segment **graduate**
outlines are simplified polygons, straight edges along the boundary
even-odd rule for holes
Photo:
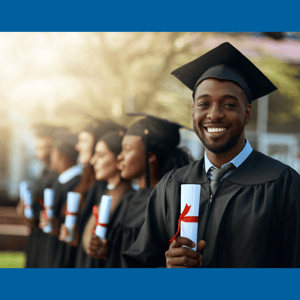
[[[224,43],[204,55],[172,72],[182,82],[193,91],[193,127],[205,147],[204,158],[181,169],[169,172],[156,187],[149,199],[145,222],[136,243],[123,256],[130,266],[156,267],[160,266],[175,267],[204,267],[244,268],[300,267],[300,175],[290,167],[253,149],[245,136],[244,126],[251,120],[251,102],[277,89],[261,71],[240,52],[229,43]],[[201,190],[198,225],[198,252],[184,246],[193,247],[191,240],[176,235],[180,213],[180,192],[181,184],[201,184]],[[168,242],[174,238],[171,246]]]
[[[81,194],[80,203],[80,208],[78,213],[76,226],[74,226],[74,237],[71,242],[65,241],[71,233],[65,225],[64,223],[61,225],[59,239],[64,242],[58,251],[55,260],[54,267],[61,267],[68,268],[75,267],[76,255],[77,249],[80,243],[83,227],[86,221],[87,216],[92,210],[93,205],[95,205],[99,196],[103,194],[106,189],[107,182],[103,180],[95,180],[95,173],[93,167],[90,163],[90,161],[94,152],[95,145],[102,135],[112,130],[121,127],[118,125],[111,121],[94,120],[81,131],[78,136],[78,141],[75,147],[79,154],[78,158],[78,162],[84,166],[83,173],[80,181],[73,191]],[[62,217],[64,218],[66,211],[66,201],[62,208]]]
[[[50,156],[53,143],[53,139],[55,134],[55,127],[45,124],[35,124],[33,127],[35,135],[35,156],[45,165],[38,179],[33,182],[30,186],[30,192],[34,201],[32,206],[34,217],[30,219],[25,218],[26,223],[30,228],[31,231],[27,241],[26,250],[26,268],[35,268],[39,267],[40,242],[44,233],[39,227],[39,217],[41,209],[41,204],[43,204],[43,192],[45,188],[51,187],[59,175],[50,168]],[[20,210],[23,212],[24,208]],[[22,205],[21,201],[19,205]]]
[[[78,153],[75,148],[77,137],[67,130],[62,128],[57,131],[53,148],[50,159],[52,168],[59,173],[59,177],[52,187],[54,190],[53,218],[48,218],[43,215],[42,211],[40,215],[41,220],[40,224],[40,228],[47,227],[51,221],[53,227],[52,231],[48,234],[46,239],[43,243],[43,248],[41,262],[41,267],[46,268],[50,268],[54,267],[55,258],[59,247],[60,241],[58,240],[59,228],[60,225],[63,221],[61,217],[61,209],[66,199],[68,192],[73,190],[79,182],[82,172],[82,165],[77,164],[77,159]]]
[[[91,163],[94,168],[97,180],[107,182],[106,190],[101,193],[103,194],[98,193],[94,204],[96,205],[95,210],[100,205],[102,195],[113,196],[110,209],[110,214],[112,213],[117,205],[125,194],[132,190],[131,185],[131,181],[121,179],[120,172],[117,167],[117,157],[121,151],[121,143],[126,127],[118,125],[118,129],[110,130],[102,136],[100,138],[96,144],[95,152],[91,160]],[[86,255],[88,241],[90,240],[92,232],[95,228],[97,220],[95,219],[92,207],[89,207],[89,215],[88,222],[85,222],[84,227],[84,236],[77,255],[76,267],[81,268],[98,267],[102,262]]]
[[[144,220],[145,212],[147,201],[153,189],[164,174],[174,168],[182,167],[192,161],[191,156],[185,151],[177,147],[180,141],[179,129],[182,125],[156,117],[136,112],[136,116],[143,116],[144,118],[134,123],[126,132],[122,142],[122,151],[118,158],[122,178],[128,180],[135,180],[139,188],[136,192],[128,193],[120,203],[113,213],[108,224],[107,234],[107,238],[103,240],[97,237],[93,234],[89,247],[88,253],[91,257],[102,259],[103,263],[102,267],[111,268],[129,267],[122,259],[122,253],[128,250],[135,241],[139,233]]]

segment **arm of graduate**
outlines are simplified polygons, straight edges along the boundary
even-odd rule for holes
[[[180,247],[183,245],[191,246],[192,241],[185,238],[177,237],[170,247],[169,241],[176,233],[178,225],[178,219],[180,212],[180,184],[172,179],[173,170],[164,176],[152,192],[148,200],[146,211],[145,220],[137,239],[130,249],[122,254],[124,266],[128,267],[162,267],[171,266],[174,262],[176,266],[183,265],[190,265],[185,259],[181,260],[180,256],[188,256],[193,258],[197,261],[192,262],[191,266],[201,266],[201,258],[200,254],[190,249]],[[204,247],[205,243],[202,241],[199,245],[199,249]],[[166,255],[168,260],[168,266],[166,260]]]
[[[295,170],[288,168],[280,177],[277,181],[276,186],[278,221],[278,237],[277,241],[278,249],[277,248],[278,254],[279,266],[287,268],[292,267],[300,268],[300,175]]]

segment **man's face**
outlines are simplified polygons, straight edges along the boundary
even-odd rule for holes
[[[125,179],[130,180],[139,178],[145,174],[145,152],[144,145],[140,136],[129,135],[125,135],[122,141],[122,151],[118,157],[119,162],[118,167],[121,172],[121,177]]]
[[[36,137],[35,140],[35,153],[37,158],[41,161],[47,164],[49,163],[49,159],[51,151],[52,145],[52,139],[48,137]]]
[[[96,144],[95,151],[95,152],[91,160],[91,164],[93,165],[96,179],[99,180],[107,181],[111,178],[118,176],[120,172],[117,168],[117,159],[113,152],[112,153],[104,141],[100,141]]]
[[[241,88],[236,84],[230,81],[222,81],[215,79],[207,79],[200,83],[195,92],[195,98],[193,106],[193,125],[195,131],[207,150],[213,153],[224,153],[230,150],[235,145],[244,143],[244,126],[249,123],[251,116],[251,105],[249,105],[245,96]]]
[[[79,163],[84,165],[89,163],[90,160],[92,156],[94,143],[94,136],[90,133],[85,131],[81,131],[83,132],[80,132],[78,137],[78,141],[75,147],[75,148],[78,152],[79,153],[78,158]]]

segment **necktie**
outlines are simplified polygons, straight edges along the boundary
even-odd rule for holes
[[[218,169],[213,167],[212,168],[213,173],[212,174],[211,184],[210,185],[212,194],[214,195],[220,183],[220,181],[226,173],[230,171],[231,170],[235,169],[235,166],[231,163],[225,168]]]

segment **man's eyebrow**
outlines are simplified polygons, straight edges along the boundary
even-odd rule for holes
[[[195,99],[198,100],[202,98],[204,98],[211,97],[207,94],[202,94],[204,95],[200,95]]]
[[[231,94],[226,94],[221,97],[222,98],[230,98],[235,100],[238,101],[239,99],[235,96]],[[195,99],[198,100],[202,98],[208,98],[212,97],[208,94],[202,94],[204,95],[200,95]]]
[[[237,101],[239,100],[238,97],[235,96],[231,94],[225,94],[227,95],[223,95],[222,98],[228,98],[233,99]]]

